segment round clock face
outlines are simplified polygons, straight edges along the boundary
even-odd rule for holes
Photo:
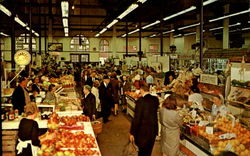
[[[21,66],[25,66],[29,64],[31,60],[31,56],[29,52],[25,50],[19,50],[15,53],[14,58],[15,62],[19,65]]]

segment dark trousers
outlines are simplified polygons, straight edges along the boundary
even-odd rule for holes
[[[109,115],[110,117],[111,111],[111,107],[107,104],[105,103],[101,105],[102,109],[101,114],[102,112],[103,122],[107,122],[108,120]]]
[[[151,140],[153,141],[149,141],[147,145],[143,147],[139,147],[139,151],[138,156],[151,156],[151,155],[155,141],[155,137],[154,139]]]

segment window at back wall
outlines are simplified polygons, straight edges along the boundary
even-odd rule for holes
[[[104,39],[101,39],[99,44],[100,50],[100,58],[107,58],[108,56],[109,47],[109,43],[108,40]]]
[[[24,49],[28,51],[29,51],[29,45],[30,39],[29,34],[21,34],[16,40],[16,50]],[[36,51],[37,46],[36,45],[36,41],[34,37],[32,37],[32,51]]]
[[[90,46],[89,41],[86,37],[83,36],[85,35],[77,35],[71,39],[70,46],[71,51],[88,51],[90,50]]]

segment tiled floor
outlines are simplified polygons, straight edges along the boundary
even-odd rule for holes
[[[103,125],[103,130],[101,134],[99,135],[98,135],[97,139],[102,155],[103,156],[122,156],[122,153],[126,144],[128,143],[128,136],[130,128],[130,120],[127,116],[122,113],[119,114],[119,115],[115,117],[112,114],[110,117],[111,121]],[[152,156],[161,156],[160,151],[160,142],[156,141],[154,147]]]

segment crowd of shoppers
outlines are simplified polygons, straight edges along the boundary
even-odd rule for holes
[[[177,96],[172,92],[177,92],[181,90],[183,96],[187,96],[188,103],[187,107],[194,107],[199,109],[202,111],[204,110],[202,106],[203,99],[199,92],[197,85],[197,80],[192,77],[184,81],[178,77],[173,71],[168,72],[165,74],[163,86],[170,90],[171,90],[170,94],[164,101],[161,107],[158,97],[150,94],[150,88],[155,85],[157,85],[157,74],[152,67],[142,67],[131,70],[129,73],[124,74],[119,66],[114,66],[102,67],[73,65],[75,66],[73,68],[69,66],[63,69],[58,69],[54,67],[45,67],[39,70],[33,70],[33,76],[27,77],[27,76],[19,78],[19,84],[12,96],[13,109],[19,109],[19,114],[23,113],[25,106],[29,106],[31,100],[34,100],[41,91],[47,91],[44,101],[43,102],[51,103],[52,102],[56,104],[55,85],[49,83],[51,78],[58,77],[65,75],[74,75],[74,79],[76,82],[76,87],[80,88],[82,96],[82,112],[92,120],[102,117],[105,124],[110,121],[110,116],[112,112],[116,116],[119,111],[119,105],[123,106],[121,111],[126,112],[127,105],[125,93],[132,90],[137,90],[142,96],[136,101],[135,114],[131,124],[129,140],[134,142],[139,148],[139,156],[150,156],[154,145],[155,139],[158,134],[158,119],[161,125],[161,149],[163,156],[176,156],[180,154],[179,148],[180,128],[182,124],[182,120],[178,113],[177,107],[179,106],[178,101],[179,96]],[[217,115],[226,112],[226,110],[223,99],[224,98],[219,95],[214,98],[214,104],[212,110],[212,115]],[[28,92],[29,85],[30,87],[31,97],[29,96]],[[28,122],[32,124],[36,122],[26,121],[25,120],[21,122]],[[28,84],[30,80],[34,80],[30,85]],[[159,118],[156,116],[158,111],[160,114]],[[32,145],[39,145],[39,143],[35,143]],[[181,85],[181,87],[175,87]]]

